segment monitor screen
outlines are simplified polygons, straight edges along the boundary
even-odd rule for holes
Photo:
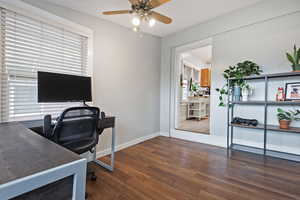
[[[78,76],[62,74],[53,73],[45,72],[38,72],[38,102],[42,103],[43,102],[71,102],[88,101],[86,102],[92,101],[91,86],[91,78],[89,77]]]

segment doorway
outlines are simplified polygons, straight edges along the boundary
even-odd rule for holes
[[[197,48],[187,49],[183,51],[178,52],[176,56],[176,71],[178,71],[177,81],[178,85],[176,95],[175,124],[175,129],[177,130],[190,132],[209,135],[210,133],[210,101],[211,79],[212,55],[212,44],[207,44]]]

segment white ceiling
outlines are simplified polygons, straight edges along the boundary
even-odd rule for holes
[[[203,63],[207,63],[205,64],[211,63],[212,59],[212,47],[213,46],[210,45],[200,48],[192,50],[187,52],[188,53],[193,57],[200,59]]]
[[[152,28],[145,26],[142,27],[142,31],[158,36],[162,37],[179,31],[189,27],[225,14],[254,4],[263,0],[174,0],[157,8],[154,10],[173,18],[173,23],[169,25],[158,23]],[[100,13],[103,11],[117,10],[124,9],[129,9],[131,4],[126,0],[43,0],[49,2],[83,12],[87,14],[97,16],[126,27],[132,27],[130,20],[130,15],[105,16]]]

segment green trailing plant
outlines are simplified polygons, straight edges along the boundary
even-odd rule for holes
[[[242,90],[245,89],[250,90],[251,88],[251,87],[245,80],[240,86]]]
[[[227,83],[221,88],[217,88],[216,90],[219,94],[219,106],[226,106],[225,100],[225,96],[229,94],[229,90],[234,87],[232,86],[246,87],[250,88],[250,87],[243,78],[247,76],[258,75],[260,75],[262,71],[259,66],[255,63],[251,61],[246,60],[246,61],[239,63],[235,66],[229,66],[229,68],[224,71],[223,76],[226,79]],[[228,85],[228,79],[232,79],[233,78],[235,79],[230,81],[230,85]]]
[[[277,109],[277,114],[278,120],[296,121],[300,121],[300,117],[296,117],[300,114],[300,110],[296,110],[292,111],[293,110],[286,111],[280,108]]]
[[[229,94],[228,87],[227,89],[228,84],[225,85],[221,88],[217,88],[216,90],[219,94],[219,105],[220,107],[224,107],[226,106],[225,101],[225,96]]]
[[[291,62],[293,70],[295,71],[300,70],[300,48],[298,49],[295,44],[293,50],[293,52],[291,53],[286,52],[288,53],[286,53],[287,59]]]

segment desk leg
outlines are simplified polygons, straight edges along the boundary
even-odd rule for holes
[[[113,127],[112,130],[112,139],[111,148],[111,152],[110,159],[111,157],[110,165],[105,163],[101,161],[96,159],[96,151],[94,151],[94,159],[93,161],[98,165],[112,172],[114,170],[114,166],[115,150],[115,138],[116,134],[115,131],[115,127]]]
[[[86,186],[86,178],[87,164],[85,159],[84,165],[83,165],[78,166],[76,170],[78,170],[76,174],[74,175],[73,182],[73,196],[72,200],[81,200],[85,198]]]
[[[72,200],[83,200],[85,196],[86,186],[86,173],[87,159],[81,159],[76,161],[75,161],[39,172],[36,173],[29,176],[14,180],[8,183],[2,184],[0,186],[0,200],[6,200],[11,199],[27,193],[42,187],[60,180],[67,177],[73,176],[73,185]],[[45,194],[41,195],[39,199],[43,199],[42,196],[47,195]],[[28,197],[32,200],[33,198]]]

